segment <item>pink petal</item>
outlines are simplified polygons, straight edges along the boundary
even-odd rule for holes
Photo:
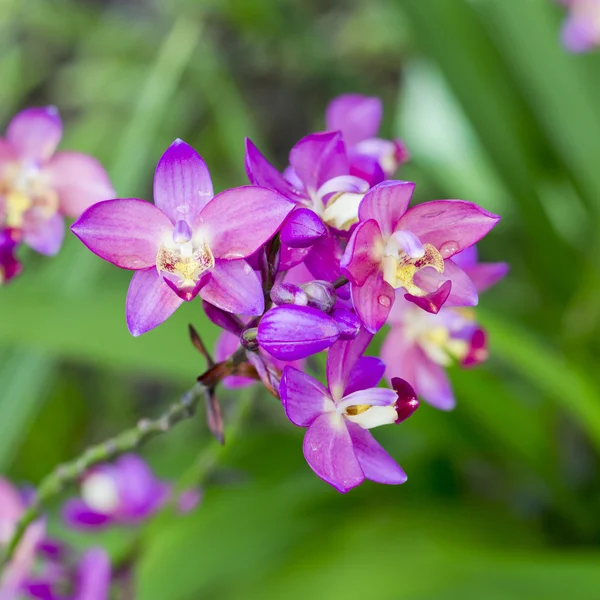
[[[294,424],[301,427],[308,427],[326,408],[333,409],[333,402],[327,389],[318,381],[309,375],[292,367],[288,366],[284,369],[280,385],[280,395],[288,419]]]
[[[185,221],[194,229],[201,211],[214,195],[211,178],[205,162],[193,148],[178,138],[172,143],[159,160],[154,177],[154,204],[169,217],[174,224],[181,220]]]
[[[437,314],[446,302],[451,292],[452,287],[452,283],[450,280],[446,280],[434,291],[430,292],[424,296],[417,296],[407,293],[403,296],[406,300],[413,303],[422,309],[432,314]]]
[[[204,207],[199,218],[201,224],[198,229],[206,238],[215,258],[232,259],[244,258],[252,254],[275,234],[287,216],[294,208],[294,204],[276,192],[268,189],[254,186],[244,186],[223,191]]]
[[[0,137],[0,168],[7,163],[12,162],[18,161],[19,157],[11,143],[4,139]]]
[[[374,335],[363,329],[355,339],[346,341],[339,341],[333,345],[329,351],[326,368],[328,385],[334,399],[339,401],[344,395],[346,390],[350,387],[354,370],[372,339]]]
[[[64,237],[64,220],[61,214],[56,214],[48,219],[44,219],[36,220],[32,223],[26,223],[24,230],[24,242],[36,251],[44,255],[53,256],[57,254],[62,244]]]
[[[428,243],[436,247],[445,259],[474,244],[489,232],[499,221],[500,217],[487,211],[473,203],[460,200],[440,200],[423,203],[412,208],[401,218],[395,229],[410,231],[418,237],[423,244]]]
[[[386,366],[384,362],[379,358],[368,356],[360,357],[351,371],[343,395],[347,396],[356,391],[376,387],[379,383],[385,372]]]
[[[381,122],[383,110],[381,100],[375,97],[368,97],[357,94],[344,94],[331,101],[326,110],[326,128],[331,131],[341,131],[347,145],[352,146],[365,139],[376,136]]]
[[[237,314],[248,315],[261,315],[264,310],[264,297],[261,282],[257,274],[245,260],[216,260],[214,268],[211,272],[211,277],[207,285],[202,288],[199,294],[204,300],[225,311]]]
[[[152,204],[142,200],[130,198],[104,201],[96,204],[87,209],[71,227],[74,234],[93,252],[105,260],[125,269],[143,269],[156,265],[156,256],[161,242],[166,236],[171,237],[173,225],[165,214]]]
[[[384,281],[382,272],[378,270],[368,277],[363,286],[359,287],[352,284],[351,291],[353,305],[357,314],[361,320],[365,328],[372,333],[376,333],[383,325],[386,321],[395,298],[395,294],[394,290],[388,283]]]
[[[21,158],[37,162],[44,162],[52,156],[62,136],[62,123],[57,109],[53,106],[36,108],[28,108],[15,115],[7,127],[6,138]]]
[[[436,408],[443,410],[451,410],[455,407],[456,401],[449,380],[443,367],[435,363],[424,355],[417,363],[415,370],[415,381],[413,386],[418,395],[422,396],[423,399]]]
[[[128,329],[133,336],[138,336],[158,326],[174,313],[183,301],[167,285],[154,267],[148,269],[137,271],[132,278],[127,295],[126,304],[126,315]]]
[[[439,273],[430,267],[423,268],[414,275],[414,283],[428,293],[437,291],[446,281],[451,281],[452,285],[451,290],[443,306],[475,306],[478,302],[478,294],[474,284],[464,271],[457,266],[452,260],[449,259],[444,261],[444,273]]]
[[[378,223],[373,218],[359,224],[354,231],[343,254],[340,265],[343,273],[354,284],[360,286],[364,285],[366,281],[374,272],[379,270],[382,256],[383,241]]]
[[[90,206],[100,201],[114,198],[115,193],[106,172],[100,163],[93,157],[78,152],[58,152],[50,160],[44,169],[50,187],[56,191],[59,197],[61,213],[73,218],[79,217],[82,212]]]
[[[385,240],[392,233],[401,217],[405,214],[415,188],[415,183],[404,181],[385,181],[371,189],[364,197],[359,207],[359,220],[364,221],[371,219],[375,219],[379,225],[382,234]]]
[[[364,474],[355,455],[351,438],[347,428],[341,416],[334,412],[329,412],[321,415],[311,424],[306,433],[303,445],[304,455],[309,465],[318,476],[344,494],[364,481]]]
[[[289,158],[290,163],[295,173],[303,183],[307,191],[314,193],[327,181],[337,176],[349,174],[349,165],[344,142],[341,133],[337,132],[315,133],[303,138],[292,148]]]
[[[111,578],[111,563],[108,554],[100,547],[92,547],[84,552],[77,566],[75,592],[73,596],[76,600],[105,600],[110,596]]]
[[[463,269],[475,286],[478,292],[482,292],[490,288],[504,278],[507,274],[510,268],[507,263],[481,263]]]
[[[407,479],[405,472],[374,438],[371,433],[354,423],[348,422],[347,425],[352,441],[356,457],[366,478],[379,483],[386,484],[403,484]]]
[[[256,147],[250,139],[246,138],[246,145],[245,166],[249,181],[254,185],[268,188],[276,191],[288,198],[295,201],[302,197],[290,182],[286,180],[283,176],[262,154]]]

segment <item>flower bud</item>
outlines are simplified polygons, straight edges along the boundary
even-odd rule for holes
[[[270,295],[271,300],[277,305],[291,304],[300,306],[304,306],[308,305],[309,299],[307,295],[301,287],[291,283],[276,283],[271,290]]]
[[[319,280],[315,280],[301,285],[301,287],[308,299],[307,305],[318,309],[327,313],[332,310],[336,302],[336,290],[330,282]]]
[[[335,321],[338,327],[340,334],[340,339],[347,340],[354,339],[360,331],[361,327],[361,322],[357,315],[351,310],[339,308],[341,309],[335,309],[329,314]]]
[[[327,233],[327,229],[318,215],[313,211],[307,208],[297,208],[287,218],[281,230],[280,235],[282,243],[292,248],[306,248],[312,246],[319,239],[323,238]]]

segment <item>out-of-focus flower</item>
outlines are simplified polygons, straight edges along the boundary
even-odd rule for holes
[[[385,322],[395,299],[395,289],[402,288],[406,291],[405,298],[429,312],[437,312],[443,306],[472,306],[477,304],[478,297],[476,288],[467,275],[451,258],[460,251],[473,245],[493,228],[501,218],[472,203],[459,200],[441,200],[424,203],[407,210],[415,186],[412,182],[390,181],[378,185],[367,193],[359,207],[360,222],[352,234],[341,261],[342,270],[350,280],[353,305],[364,326],[371,332],[376,332]]]
[[[37,546],[43,538],[45,531],[45,524],[40,519],[28,527],[12,559],[0,575],[0,600],[15,600],[19,597],[19,593],[26,579],[30,574],[34,564]],[[6,480],[0,477],[0,554],[11,539],[18,522],[26,509],[26,504],[19,491]]]
[[[399,292],[387,322],[391,326],[381,350],[381,355],[386,365],[386,375],[389,381],[394,377],[401,377],[411,384],[419,396],[432,405],[443,410],[449,410],[455,407],[455,398],[445,368],[455,363],[465,367],[473,366],[488,359],[486,333],[477,323],[474,310],[469,308],[443,308],[436,314],[427,313],[404,299]],[[509,269],[507,263],[477,263],[477,249],[473,246],[455,255],[453,259],[473,280],[480,293],[504,277]]]
[[[139,199],[119,199],[98,203],[87,210],[72,226],[73,231],[92,252],[120,267],[136,271],[128,291],[126,310],[129,330],[134,335],[139,335],[157,326],[170,316],[184,300],[189,302],[199,293],[202,298],[226,311],[249,315],[260,315],[264,309],[264,298],[260,279],[244,258],[249,256],[273,236],[294,205],[273,190],[251,186],[229,189],[214,197],[211,179],[204,161],[192,148],[180,140],[176,140],[167,150],[158,163],[154,180],[154,205]]]
[[[383,113],[382,101],[375,97],[369,97],[357,94],[344,94],[331,101],[326,110],[326,128],[331,131],[340,131],[347,146],[350,164],[350,174],[368,181],[370,185],[374,185],[394,175],[400,165],[406,162],[409,158],[409,153],[404,143],[400,139],[387,140],[376,137],[380,127]]]
[[[84,476],[81,485],[81,498],[75,498],[68,501],[63,508],[63,517],[70,526],[83,529],[100,528],[113,524],[134,524],[151,516],[165,504],[170,494],[170,486],[156,478],[146,463],[138,456],[130,454],[121,457],[113,464],[102,465],[93,469]]]
[[[87,208],[98,201],[113,197],[114,192],[107,175],[101,164],[89,155],[67,151],[55,152],[62,135],[62,124],[57,109],[51,106],[42,108],[29,108],[17,114],[8,125],[5,138],[0,140],[0,230],[7,228],[21,233],[23,242],[42,254],[55,255],[60,248],[64,235],[63,217],[77,217]]]
[[[180,514],[185,514],[192,512],[201,503],[203,496],[203,491],[199,488],[190,488],[182,492],[177,499],[177,508]]]
[[[561,33],[562,44],[571,52],[580,53],[588,51],[600,45],[600,0],[561,0],[568,8],[568,15],[563,25]]]
[[[21,234],[18,230],[10,228],[6,228],[0,231],[0,285],[9,281],[21,273],[22,266],[18,260],[15,253],[21,238]]]
[[[380,359],[362,356],[373,335],[363,330],[355,340],[338,342],[330,349],[327,361],[328,388],[312,377],[292,367],[286,367],[281,383],[280,394],[288,417],[295,425],[308,428],[304,440],[303,449],[306,460],[316,474],[341,492],[346,492],[367,478],[380,483],[401,484],[406,480],[406,474],[378,443],[367,430],[380,425],[398,423],[406,419],[419,405],[412,388],[401,379],[393,379],[394,390],[376,387],[386,368]]]

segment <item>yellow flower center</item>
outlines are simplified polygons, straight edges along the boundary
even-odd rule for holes
[[[179,278],[178,284],[180,288],[194,287],[203,273],[215,266],[214,257],[207,243],[202,241],[199,245],[194,246],[191,240],[184,243],[175,245],[177,247],[168,247],[163,244],[160,245],[156,259],[156,264],[158,271],[173,275]]]
[[[399,251],[397,256],[387,254],[384,258],[384,280],[396,289],[403,287],[411,295],[420,297],[425,296],[427,292],[414,283],[414,278],[417,272],[426,267],[431,267],[439,273],[444,273],[444,261],[442,256],[438,250],[432,244],[423,244],[423,256],[415,258],[411,257],[404,251]]]

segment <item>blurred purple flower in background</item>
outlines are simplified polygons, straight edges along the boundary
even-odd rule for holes
[[[568,7],[568,15],[564,22],[561,33],[562,44],[570,51],[576,53],[580,53],[589,51],[600,45],[600,0],[558,0]]]
[[[20,274],[22,267],[16,256],[16,250],[21,239],[21,235],[18,229],[6,228],[0,231],[0,284],[8,281]]]

